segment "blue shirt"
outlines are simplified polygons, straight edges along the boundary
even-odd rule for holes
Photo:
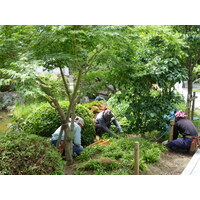
[[[80,146],[81,144],[81,128],[78,124],[74,122],[74,129],[73,142],[74,144]],[[53,140],[58,140],[59,135],[61,127],[61,125],[52,135],[52,140],[55,141]],[[62,135],[61,140],[64,140],[64,131],[62,131]],[[69,127],[71,124],[72,123],[69,123]]]

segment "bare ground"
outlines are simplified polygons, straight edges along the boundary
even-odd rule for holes
[[[162,156],[160,161],[158,164],[154,165],[149,165],[149,171],[143,174],[144,175],[181,175],[181,174],[191,159],[193,155],[182,153],[174,152],[170,151],[166,151]]]

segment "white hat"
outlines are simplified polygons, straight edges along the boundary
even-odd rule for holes
[[[75,120],[76,123],[81,125],[82,127],[84,125],[84,121],[81,117],[77,116],[76,115]]]
[[[107,118],[108,118],[112,119],[110,118],[114,117],[114,115],[110,109],[106,109],[104,112],[104,116]]]

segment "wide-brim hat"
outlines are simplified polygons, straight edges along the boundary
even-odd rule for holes
[[[76,123],[81,125],[82,127],[84,124],[84,120],[80,117],[79,116],[75,117],[75,120],[74,120]]]

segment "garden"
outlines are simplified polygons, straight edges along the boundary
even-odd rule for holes
[[[187,111],[188,105],[182,94],[175,89],[175,84],[187,81],[189,94],[195,91],[192,87],[194,81],[198,81],[199,65],[200,39],[199,26],[138,26],[131,26],[73,25],[59,26],[4,25],[0,26],[1,46],[3,50],[0,55],[0,175],[7,175],[133,175],[135,167],[135,142],[139,142],[139,174],[146,174],[151,170],[150,166],[157,166],[161,161],[163,156],[168,150],[161,143],[169,138],[170,119],[174,109]],[[95,129],[95,117],[106,108],[110,108],[123,129],[124,133],[119,133],[113,124],[110,129],[119,137],[115,138],[106,133],[99,139],[107,143],[93,145],[97,140]],[[81,131],[81,144],[84,148],[80,155],[74,155],[71,151],[73,127],[68,124],[73,124],[76,115],[84,119],[84,125]],[[64,140],[65,150],[65,155],[61,154],[58,148],[50,144],[52,135],[61,124],[63,126],[66,136]],[[193,122],[200,132],[199,112],[196,108],[193,115],[197,118]],[[95,100],[95,96],[101,96],[105,99],[101,101]]]

